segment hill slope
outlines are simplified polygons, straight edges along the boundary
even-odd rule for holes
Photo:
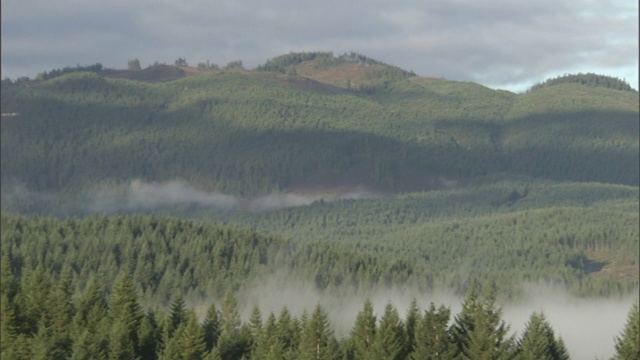
[[[3,82],[1,112],[15,115],[2,117],[2,185],[18,182],[35,191],[63,191],[92,190],[105,184],[122,184],[134,179],[163,182],[180,178],[203,190],[242,194],[255,194],[289,190],[310,185],[361,185],[382,191],[401,192],[443,187],[443,179],[464,182],[476,177],[499,173],[510,173],[557,180],[588,181],[638,185],[638,93],[571,83],[542,87],[529,93],[517,95],[472,84],[447,81],[422,81],[399,69],[375,62],[361,64],[337,58],[327,65],[316,59],[287,65],[285,73],[264,71],[209,71],[172,81],[153,83],[110,78],[94,73],[72,72],[29,87]],[[367,75],[357,74],[348,80],[356,83],[358,76],[372,79],[365,90],[338,86],[337,76],[345,67],[361,66]],[[285,74],[292,65],[298,75]]]
[[[355,54],[293,53],[271,60],[252,72],[238,67],[220,70],[162,66],[136,71],[117,70],[67,71],[34,83],[2,81],[0,134],[2,213],[84,216],[90,213],[160,212],[236,224],[282,235],[292,243],[307,243],[310,250],[331,249],[331,254],[352,254],[338,260],[328,255],[310,275],[322,287],[331,288],[353,272],[355,253],[392,270],[396,279],[424,288],[442,286],[460,291],[475,277],[513,284],[522,281],[544,281],[565,286],[580,294],[624,294],[637,289],[637,250],[639,163],[638,93],[620,87],[558,79],[523,94],[492,90],[478,84],[416,77],[410,72]],[[370,283],[384,283],[376,277]]]

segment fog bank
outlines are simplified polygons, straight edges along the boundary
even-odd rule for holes
[[[563,339],[572,359],[609,359],[614,353],[614,338],[620,334],[624,327],[629,312],[633,303],[639,300],[636,296],[619,299],[592,299],[576,298],[563,291],[542,286],[533,286],[528,289],[525,299],[516,303],[502,305],[503,319],[510,327],[510,334],[520,337],[531,314],[535,311],[542,311],[557,335]],[[366,299],[371,300],[378,321],[382,315],[387,303],[391,303],[404,319],[414,297],[421,311],[427,310],[432,301],[436,307],[443,305],[451,309],[452,318],[461,311],[463,298],[446,292],[422,293],[408,289],[385,289],[373,290],[368,293],[338,298],[320,292],[308,283],[298,282],[280,283],[282,282],[263,282],[238,294],[239,304],[244,321],[248,320],[252,308],[257,305],[262,312],[264,320],[271,311],[277,316],[285,305],[293,315],[300,316],[305,309],[310,314],[318,303],[326,312],[337,337],[348,336]]]
[[[177,212],[181,210],[210,209],[221,211],[263,211],[288,207],[309,205],[317,201],[333,201],[353,199],[364,199],[379,198],[384,196],[363,186],[320,189],[309,191],[297,191],[266,194],[248,197],[243,197],[201,190],[181,180],[162,182],[147,182],[137,179],[127,183],[109,186],[103,185],[94,190],[68,195],[30,191],[26,186],[17,182],[2,185],[2,209],[21,213],[44,213],[61,216],[95,214],[108,214],[157,211],[167,213]]]

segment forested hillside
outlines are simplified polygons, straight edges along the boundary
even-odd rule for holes
[[[364,271],[354,270],[348,282],[354,284],[363,279],[375,282],[375,272],[397,281],[410,274],[395,266],[385,269],[383,263],[365,256],[290,244],[249,231],[226,226],[201,225],[190,221],[156,217],[93,217],[80,220],[55,221],[51,219],[2,216],[1,356],[8,359],[57,358],[225,359],[316,358],[339,359],[423,359],[435,356],[456,359],[504,356],[515,359],[570,359],[562,337],[557,336],[542,311],[533,311],[521,334],[514,334],[503,319],[495,285],[471,287],[458,314],[453,316],[449,306],[432,304],[421,310],[414,299],[404,318],[389,301],[381,313],[376,314],[370,300],[365,301],[348,333],[336,335],[325,310],[320,305],[293,315],[285,305],[278,313],[264,313],[256,303],[247,321],[241,320],[238,302],[232,291],[254,280],[262,280],[277,267],[291,267],[278,276],[289,276],[328,266],[327,258],[346,259]],[[631,309],[624,330],[616,340],[616,352],[620,359],[630,359],[638,353],[637,303]],[[202,307],[189,306],[194,303],[206,304]]]
[[[185,60],[125,70],[105,69],[100,64],[47,71],[36,78],[1,81],[0,159],[2,284],[2,357],[25,359],[54,353],[61,358],[204,358],[220,359],[305,358],[315,349],[330,358],[425,359],[436,350],[454,359],[506,355],[522,358],[566,359],[564,346],[540,312],[533,312],[523,334],[510,335],[495,303],[520,301],[527,286],[539,286],[589,298],[637,298],[639,266],[640,133],[638,92],[619,79],[593,74],[568,75],[545,81],[520,94],[416,74],[356,53],[309,52],[281,55],[250,71],[239,60],[222,67],[208,63],[189,68]],[[445,293],[467,296],[461,314],[453,315],[448,307],[413,308],[403,320],[391,303],[377,319],[366,302],[350,334],[336,337],[321,307],[294,316],[287,310],[263,317],[257,308],[248,323],[239,320],[234,297],[267,287],[280,289],[299,285],[339,301],[353,295],[363,298],[379,290],[424,294]],[[621,337],[615,345],[619,355],[638,351]],[[483,296],[473,291],[492,283],[501,285]],[[191,305],[213,302],[208,312]],[[623,337],[635,336],[631,327]]]
[[[545,179],[603,182],[638,186],[638,93],[572,83],[546,86],[522,95],[488,89],[476,84],[419,78],[371,60],[351,62],[337,58],[327,64],[326,56],[296,64],[315,71],[306,76],[281,74],[273,59],[259,71],[215,70],[173,81],[154,83],[109,78],[94,72],[71,72],[40,83],[26,84],[4,81],[2,89],[2,191],[17,183],[37,192],[78,192],[126,183],[133,179],[158,182],[181,179],[205,191],[250,195],[287,191],[311,185],[364,185],[390,193],[442,188],[443,179],[461,182],[489,174],[510,173]],[[384,80],[363,91],[333,85],[340,76],[356,79],[362,77]],[[357,66],[362,73],[341,72],[341,66]],[[379,74],[378,67],[399,73],[395,76]],[[332,69],[333,78],[325,74],[322,82],[312,78]]]

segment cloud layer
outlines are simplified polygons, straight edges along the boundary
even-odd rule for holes
[[[626,79],[633,87],[638,88],[638,3],[621,0],[601,1],[573,0],[525,2],[512,0],[488,1],[455,0],[343,1],[329,0],[321,2],[238,0],[207,1],[199,0],[166,1],[162,0],[113,1],[31,0],[22,1],[11,0],[2,2],[2,77],[34,76],[39,72],[55,68],[100,62],[107,67],[125,68],[129,59],[138,58],[144,66],[157,61],[171,63],[180,56],[192,64],[208,60],[221,65],[240,58],[248,69],[264,63],[268,58],[292,51],[356,51],[426,76],[440,76],[454,80],[479,82],[488,86],[514,89],[525,87],[549,77],[569,72],[597,72]]]

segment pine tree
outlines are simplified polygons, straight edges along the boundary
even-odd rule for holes
[[[23,333],[34,334],[38,329],[41,318],[47,311],[48,300],[52,284],[50,277],[46,273],[43,266],[40,264],[32,271],[27,270],[22,278],[21,291],[19,295],[20,299],[16,299],[15,303],[20,305],[19,311],[22,315],[22,319],[19,331]]]
[[[114,320],[112,324],[110,333],[109,334],[109,360],[132,360],[136,359],[135,340],[132,338],[130,330],[130,323],[125,322],[118,320]]]
[[[139,327],[138,336],[138,344],[139,354],[141,354],[141,360],[152,360],[157,358],[161,337],[160,329],[156,320],[155,311],[149,311],[143,318]]]
[[[45,318],[40,318],[35,336],[31,339],[30,350],[31,353],[29,358],[36,360],[55,359],[60,358],[54,356],[58,354],[50,354],[53,347],[51,336],[51,329],[47,326]]]
[[[47,316],[52,334],[52,347],[49,352],[57,354],[61,358],[66,358],[70,357],[72,350],[71,325],[74,314],[74,308],[72,298],[72,285],[73,279],[70,267],[64,267],[61,273],[60,278],[54,289],[50,294],[49,309]]]
[[[213,302],[209,307],[207,311],[206,316],[202,325],[204,338],[207,352],[210,352],[217,343],[220,331],[220,315]]]
[[[0,294],[6,294],[8,299],[8,300],[12,301],[16,294],[18,290],[19,284],[16,280],[13,274],[12,269],[12,262],[10,257],[6,255],[2,255],[2,257],[0,260]]]
[[[565,359],[566,351],[562,349],[564,346],[560,344],[560,340],[556,338],[553,330],[547,321],[543,313],[533,312],[526,325],[518,345],[519,358],[526,360],[556,360]]]
[[[376,330],[376,317],[373,311],[373,306],[370,300],[368,298],[364,304],[363,309],[358,314],[356,318],[353,330],[351,332],[351,340],[353,344],[353,348],[354,360],[362,359],[364,360],[373,358],[373,347],[375,342]]]
[[[420,320],[420,311],[417,304],[417,299],[413,298],[410,304],[405,320],[405,326],[407,338],[405,349],[404,351],[405,357],[409,354],[413,352],[415,345],[415,333],[417,324]]]
[[[88,281],[83,294],[77,302],[75,307],[76,311],[73,319],[75,338],[72,347],[72,354],[71,358],[75,360],[86,359],[106,359],[108,355],[109,340],[111,325],[111,321],[108,315],[108,308],[104,293],[102,282],[98,281],[95,276],[91,276]]]
[[[429,309],[425,311],[424,315],[418,322],[416,326],[415,345],[414,350],[411,354],[410,358],[414,360],[425,360],[451,358],[453,357],[453,343],[447,328],[450,318],[450,310],[443,306],[436,310],[435,305],[431,303]]]
[[[465,300],[462,311],[454,320],[451,333],[456,347],[455,358],[462,359],[505,359],[511,357],[514,351],[513,345],[514,341],[512,337],[507,337],[509,328],[501,318],[501,310],[495,304],[496,287],[492,286],[482,300],[478,298],[476,289],[472,289],[469,295]]]
[[[104,289],[102,284],[95,276],[91,276],[87,282],[83,295],[77,303],[75,307],[76,311],[74,318],[74,322],[77,327],[83,328],[87,327],[94,330],[97,325],[107,314],[107,303],[104,294]]]
[[[183,323],[183,329],[180,335],[179,340],[182,350],[182,358],[186,360],[199,360],[206,354],[206,344],[204,338],[204,334],[200,325],[198,324],[196,316],[193,311],[189,311],[187,315],[187,319],[186,323]]]
[[[106,341],[101,341],[97,340],[97,334],[86,327],[79,335],[75,336],[72,348],[71,360],[106,360],[108,357],[108,337]]]
[[[248,345],[245,341],[247,340],[240,336],[240,329],[242,324],[238,310],[236,300],[231,291],[228,291],[225,296],[222,303],[221,318],[221,331],[218,339],[217,346],[220,354],[223,359],[240,359],[246,351],[248,353]]]
[[[286,353],[288,357],[292,357],[297,351],[300,341],[301,331],[296,321],[291,315],[287,307],[283,307],[279,314],[276,328],[278,340],[283,344]]]
[[[298,350],[298,358],[302,360],[320,360],[337,359],[339,355],[338,347],[331,328],[326,314],[319,304],[317,305],[303,329]]]
[[[640,359],[640,320],[638,303],[633,304],[628,316],[624,329],[620,336],[616,337],[615,342],[615,348],[616,352],[613,360],[631,360]]]
[[[185,301],[182,295],[179,294],[175,296],[170,309],[170,318],[169,316],[170,321],[169,336],[171,337],[175,331],[180,325],[186,321],[186,306]]]
[[[376,335],[374,358],[388,360],[396,360],[403,359],[405,355],[404,352],[407,340],[404,326],[399,316],[397,309],[388,303],[385,308],[384,314],[380,319],[380,323]]]
[[[248,334],[246,336],[249,338],[250,342],[251,353],[254,353],[260,336],[262,331],[262,315],[260,309],[256,304],[252,310],[247,327]]]
[[[15,323],[15,315],[13,307],[10,303],[8,295],[5,293],[0,294],[0,355],[4,354],[8,358],[8,354],[14,350],[13,347],[14,342],[17,335]]]
[[[143,317],[144,316],[140,305],[131,274],[127,272],[121,272],[114,284],[111,295],[109,299],[109,314],[113,322],[112,326],[111,339],[116,341],[118,351],[123,353],[125,358],[130,350],[128,341],[130,340],[134,351],[133,355],[135,356],[137,351],[139,327]],[[125,334],[128,340],[124,339]]]
[[[276,318],[273,312],[271,312],[261,330],[256,342],[252,356],[253,359],[268,359],[273,358],[282,359],[286,356],[285,347],[278,335],[278,327],[276,323]]]

